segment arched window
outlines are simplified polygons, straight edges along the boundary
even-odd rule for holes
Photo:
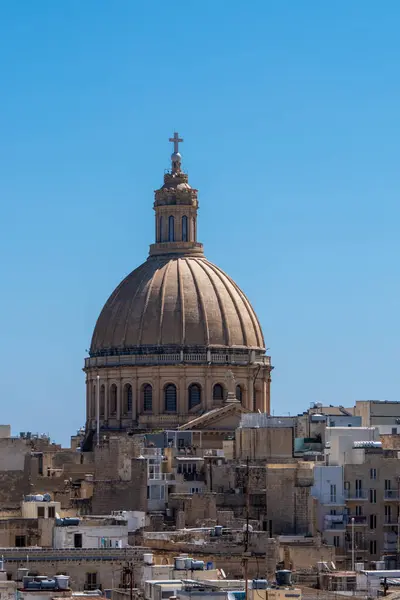
[[[215,384],[213,388],[213,400],[223,400],[224,398],[224,389],[222,385],[220,384]]]
[[[193,237],[193,240],[195,243],[196,239],[196,221],[194,217],[192,220]]]
[[[97,406],[96,401],[97,403],[96,392],[96,386],[97,385],[93,384],[92,391],[92,401],[91,412],[93,417],[96,418],[97,416]]]
[[[188,240],[188,218],[187,216],[183,216],[182,219],[182,241],[187,242]]]
[[[168,233],[168,241],[173,243],[175,235],[174,232],[174,218],[173,216],[169,216],[168,223],[169,228]]]
[[[123,414],[127,414],[131,413],[132,409],[132,387],[129,383],[124,386],[124,393],[123,410]]]
[[[240,385],[236,385],[236,399],[242,402],[242,389]]]
[[[169,412],[176,412],[177,408],[177,393],[176,386],[173,384],[169,384],[167,385],[166,385],[164,390],[165,406],[165,410]]]
[[[117,411],[117,386],[113,383],[110,388],[110,415],[115,415]]]
[[[201,403],[201,386],[195,383],[189,386],[189,391],[188,389],[189,397],[188,402],[189,410],[198,405]]]
[[[143,401],[143,408],[144,412],[151,412],[152,410],[152,386],[149,384],[144,384],[143,389],[142,387]]]
[[[159,223],[157,240],[158,242],[162,242],[163,240],[163,218],[161,215],[159,218]]]
[[[103,416],[104,418],[105,412],[105,386],[103,385],[101,385],[100,390],[100,416]]]

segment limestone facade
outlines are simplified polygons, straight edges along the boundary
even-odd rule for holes
[[[96,385],[100,386],[99,395],[100,425],[112,428],[129,428],[137,425],[150,428],[160,425],[172,428],[188,421],[198,414],[224,404],[227,396],[226,374],[228,369],[234,374],[237,388],[236,394],[245,408],[269,412],[270,406],[270,369],[268,364],[259,368],[251,363],[246,366],[216,365],[199,364],[191,366],[183,364],[164,366],[118,367],[113,369],[91,370],[87,378],[87,410],[88,420],[93,428],[96,423],[96,407],[97,399]],[[167,386],[173,384],[176,389],[176,411],[171,412],[166,405]],[[190,408],[190,391],[193,384],[200,388],[200,403]],[[151,386],[151,404],[150,401],[149,386]]]

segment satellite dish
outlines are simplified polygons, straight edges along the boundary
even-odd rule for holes
[[[253,533],[253,526],[249,524],[250,525],[244,524],[243,527],[243,531],[245,532],[247,531],[251,533],[252,531]]]

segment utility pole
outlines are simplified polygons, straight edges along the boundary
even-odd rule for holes
[[[400,477],[398,477],[397,480],[398,485],[397,492],[397,546],[396,561],[396,565],[398,569],[399,567],[400,551]]]
[[[247,457],[246,462],[246,522],[244,536],[244,542],[243,565],[243,571],[245,587],[245,600],[248,600],[248,568],[249,546],[249,484],[250,480],[249,475],[249,457]]]

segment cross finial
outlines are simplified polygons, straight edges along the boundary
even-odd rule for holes
[[[179,136],[178,132],[174,132],[174,137],[170,138],[169,137],[169,141],[174,143],[174,153],[178,153],[179,151],[179,143],[184,141],[183,138],[179,138]]]

